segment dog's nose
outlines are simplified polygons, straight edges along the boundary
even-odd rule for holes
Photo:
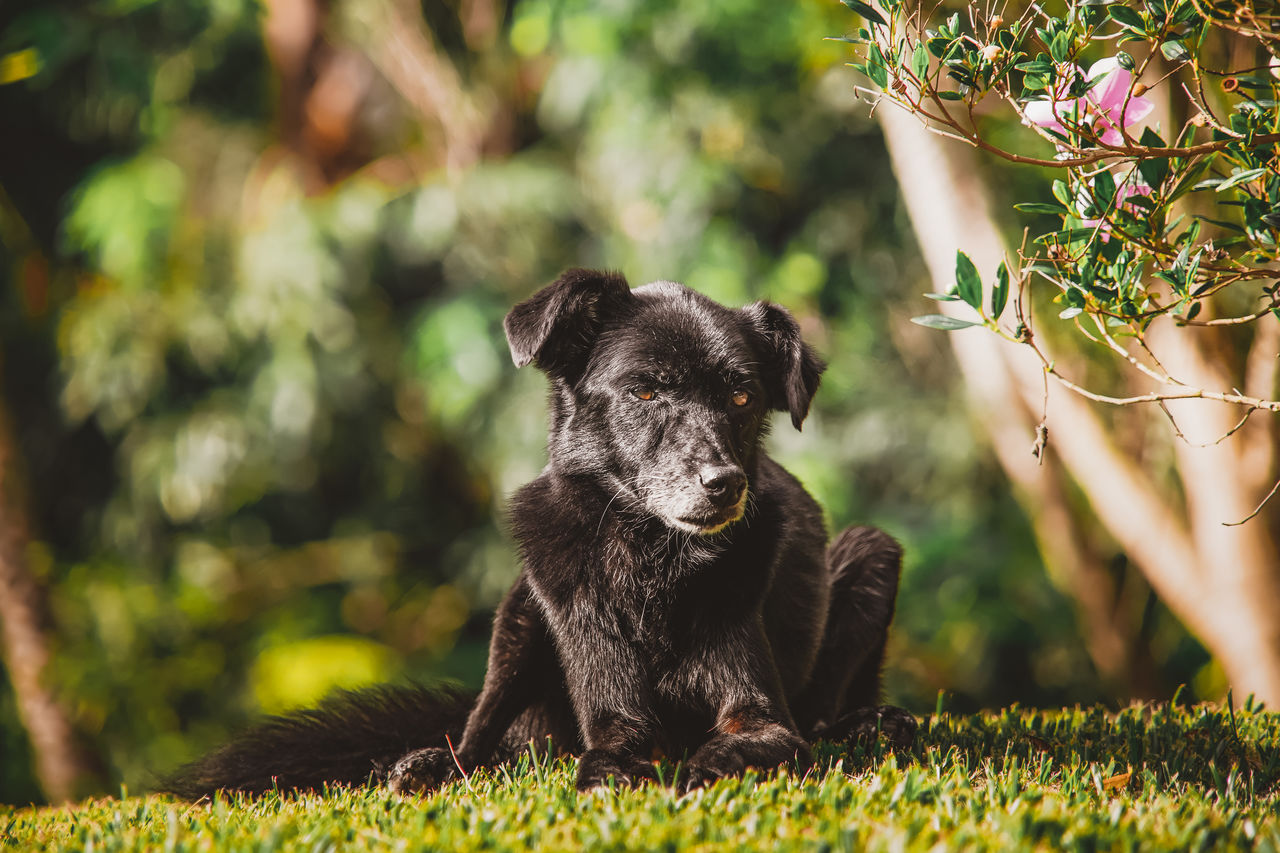
[[[736,466],[710,466],[700,470],[699,479],[711,501],[721,507],[732,506],[738,502],[747,484],[747,479],[743,471]]]

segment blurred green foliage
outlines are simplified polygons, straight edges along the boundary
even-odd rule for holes
[[[289,135],[289,84],[264,42],[264,11],[249,2],[14,2],[0,8],[0,57],[39,57],[0,89],[0,327],[5,401],[18,428],[36,534],[31,563],[51,588],[58,628],[58,681],[77,719],[118,777],[137,789],[256,714],[306,702],[332,685],[402,677],[480,680],[490,612],[517,571],[503,528],[503,497],[536,474],[544,462],[544,385],[537,373],[512,368],[500,326],[506,308],[571,265],[621,268],[634,283],[673,277],[731,304],[766,297],[787,304],[832,365],[802,435],[778,423],[772,447],[826,506],[831,524],[877,523],[905,541],[909,557],[890,660],[890,698],[920,710],[945,688],[957,707],[1098,700],[1101,694],[1068,605],[1046,580],[1025,523],[967,417],[940,338],[904,322],[923,277],[877,130],[854,104],[840,49],[821,39],[843,27],[843,8],[831,3],[536,0],[462,6],[492,11],[490,39],[443,3],[421,7],[442,56],[494,124],[476,163],[445,169],[440,130],[380,75],[377,2],[336,0],[322,17],[312,56],[345,56],[371,80],[343,157],[324,161]],[[1204,653],[1171,627],[1162,657],[1173,680],[1195,671]],[[0,801],[38,798],[26,760],[0,762]],[[0,695],[0,734],[6,757],[26,750],[8,693]]]

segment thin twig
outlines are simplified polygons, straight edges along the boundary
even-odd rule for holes
[[[1192,448],[1206,448],[1218,445],[1241,429],[1258,409],[1254,408],[1249,408],[1237,424],[1213,441],[1201,443],[1190,441],[1180,429],[1174,417],[1163,400],[1158,403],[1174,430],[1176,437]]]
[[[1244,324],[1255,321],[1265,316],[1280,306],[1280,299],[1273,297],[1271,302],[1258,311],[1248,315],[1242,316],[1200,321],[1191,319],[1183,319],[1177,321],[1183,325],[1194,326],[1227,326]]]
[[[1280,487],[1280,480],[1277,480],[1271,489],[1254,511],[1244,518],[1236,522],[1222,522],[1223,526],[1239,526],[1249,521],[1258,515],[1264,507],[1276,494]]]
[[[1063,386],[1083,397],[1098,402],[1121,406],[1154,403],[1171,400],[1194,399],[1204,399],[1269,411],[1275,413],[1280,412],[1280,400],[1268,400],[1237,393],[1229,393],[1189,387],[1173,392],[1155,392],[1127,397],[1117,397],[1093,392],[1073,382],[1058,371],[1054,362],[1047,357],[1029,334],[1019,342],[1028,345],[1041,361],[1044,370],[1051,375]],[[1000,330],[996,329],[997,334],[1004,336]]]
[[[1152,379],[1163,384],[1187,387],[1187,384],[1173,378],[1161,367],[1160,371],[1154,370],[1124,349],[1107,331],[1104,322],[1096,315],[1090,315],[1098,328],[1103,343],[1110,349],[1128,362],[1137,370]],[[1150,353],[1144,345],[1144,350]]]

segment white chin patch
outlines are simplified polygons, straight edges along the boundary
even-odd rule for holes
[[[737,519],[731,519],[713,526],[703,526],[673,518],[665,518],[664,520],[669,526],[691,534],[707,536],[721,532]]]
[[[707,534],[713,532],[707,528],[701,527],[695,524],[670,517],[664,517],[663,520],[671,527],[693,534]],[[723,528],[715,528],[716,531]]]
[[[664,515],[663,520],[670,526],[688,533],[705,536],[714,535],[724,530],[744,516],[746,504],[746,492],[741,500],[733,509],[732,515],[717,523],[710,525],[704,525]]]

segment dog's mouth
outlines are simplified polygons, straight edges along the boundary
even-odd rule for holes
[[[743,497],[737,504],[722,511],[703,515],[687,515],[674,518],[668,517],[668,523],[672,526],[690,533],[702,535],[713,535],[722,531],[735,522],[741,519],[745,513],[746,499],[745,493]]]

